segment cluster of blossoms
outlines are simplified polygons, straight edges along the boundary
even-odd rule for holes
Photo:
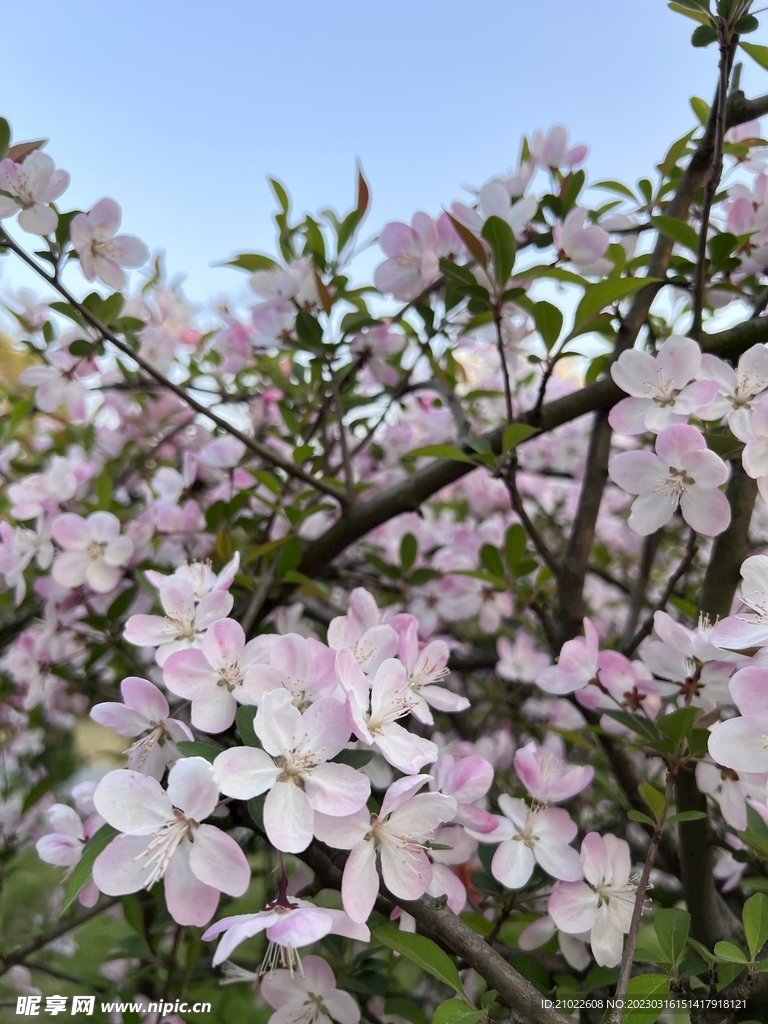
[[[734,367],[685,334],[686,308],[649,315],[649,333],[610,364],[610,377],[624,394],[607,416],[615,437],[584,588],[584,635],[563,637],[549,614],[567,529],[579,506],[591,425],[583,417],[499,452],[498,427],[522,412],[534,423],[545,399],[566,400],[583,382],[565,360],[586,326],[551,330],[552,305],[536,291],[540,277],[592,292],[606,274],[628,286],[608,302],[628,300],[647,253],[636,254],[643,207],[589,210],[581,193],[586,152],[559,127],[532,137],[516,170],[486,182],[469,202],[384,227],[375,284],[382,296],[405,305],[382,316],[340,271],[354,232],[336,226],[337,258],[324,255],[332,232],[279,214],[284,264],[253,253],[238,258],[257,300],[246,317],[241,308],[220,308],[216,328],[164,283],[160,265],[138,294],[91,294],[86,308],[126,342],[114,351],[82,311],[20,294],[8,302],[26,344],[25,363],[6,400],[29,394],[28,413],[1,435],[0,470],[6,480],[0,524],[2,607],[17,622],[2,658],[0,725],[9,739],[6,765],[20,791],[45,782],[44,734],[61,738],[85,717],[126,739],[125,764],[70,787],[74,808],[47,789],[31,809],[14,796],[0,820],[1,837],[35,844],[41,859],[78,878],[78,865],[93,865],[79,902],[161,891],[170,922],[198,930],[231,980],[259,980],[275,1024],[359,1020],[359,1008],[325,961],[310,953],[296,977],[297,951],[331,935],[367,943],[372,916],[386,910],[403,930],[416,928],[416,902],[426,895],[494,921],[503,903],[539,915],[514,941],[531,951],[555,939],[573,969],[619,965],[637,896],[637,835],[615,822],[592,740],[573,742],[587,724],[627,746],[633,769],[656,780],[664,770],[662,751],[640,753],[632,722],[657,723],[674,710],[699,709],[709,736],[696,760],[695,781],[715,809],[723,853],[717,877],[734,890],[742,870],[750,808],[768,820],[768,556],[752,555],[743,565],[742,609],[714,624],[684,625],[690,601],[673,610],[666,588],[686,525],[704,547],[732,522],[724,486],[740,465],[768,502],[768,346],[747,347]],[[48,243],[52,260],[77,260],[85,278],[118,290],[150,254],[138,239],[118,233],[121,209],[109,198],[67,220],[55,205],[70,180],[39,148],[0,161],[0,216]],[[755,183],[731,185],[714,238],[731,231],[738,266],[709,275],[708,308],[756,299],[768,266],[768,191],[758,159]],[[319,880],[302,889],[300,862],[319,850],[335,867],[342,906],[327,907]],[[425,500],[393,500],[445,453],[454,468]],[[259,974],[228,962],[236,949],[263,931],[270,946]],[[250,906],[264,851],[279,868],[259,909]],[[346,531],[349,504],[371,509],[369,533]],[[755,546],[768,544],[768,515],[758,504],[751,533]],[[645,593],[636,592],[637,560],[650,552]],[[185,390],[209,396],[200,416],[181,398]],[[500,259],[500,237],[525,265]],[[689,596],[702,582],[691,557]]]

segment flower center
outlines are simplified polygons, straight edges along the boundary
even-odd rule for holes
[[[197,828],[199,823],[184,816],[180,810],[174,808],[174,819],[165,822],[155,834],[150,844],[140,856],[145,861],[144,866],[151,869],[145,887],[148,891],[163,876],[176,850],[182,841],[188,837],[193,842],[192,833]]]

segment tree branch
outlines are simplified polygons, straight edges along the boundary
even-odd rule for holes
[[[45,947],[51,942],[97,916],[105,910],[119,902],[119,898],[113,897],[98,903],[94,906],[81,911],[80,913],[32,939],[8,953],[0,954],[0,977],[12,967],[21,963],[34,952]]]

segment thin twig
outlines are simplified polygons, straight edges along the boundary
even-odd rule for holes
[[[517,486],[516,476],[518,463],[517,459],[513,457],[508,462],[505,468],[503,478],[509,494],[512,507],[520,519],[524,528],[542,559],[556,579],[560,573],[560,566],[533,522],[528,515]]]
[[[696,541],[697,537],[695,531],[691,530],[689,536],[685,555],[675,571],[670,578],[664,591],[643,623],[641,627],[627,644],[622,647],[622,652],[628,657],[632,656],[640,644],[652,632],[656,612],[664,610],[678,583],[689,571],[695,558],[698,548]]]
[[[119,898],[115,897],[98,903],[94,906],[86,909],[67,921],[61,923],[13,950],[8,953],[0,954],[0,977],[12,967],[23,962],[33,953],[88,921],[119,902]]]
[[[496,333],[498,355],[500,360],[504,386],[504,391],[507,423],[511,423],[514,419],[512,401],[510,378],[504,348],[504,344],[501,326],[501,310],[499,306],[494,312],[494,321]]]

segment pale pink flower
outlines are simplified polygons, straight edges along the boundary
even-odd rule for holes
[[[389,763],[406,774],[415,774],[426,764],[437,759],[438,749],[435,744],[411,733],[398,724],[398,720],[412,711],[420,699],[408,685],[406,671],[403,665],[394,659],[387,659],[379,666],[369,691],[369,682],[359,666],[352,652],[347,648],[341,648],[336,656],[336,672],[347,697],[346,705],[349,724],[358,739],[377,748]]]
[[[563,808],[543,808],[539,805],[530,807],[522,800],[502,794],[497,801],[504,817],[498,817],[498,828],[489,835],[477,834],[476,838],[483,842],[500,842],[491,862],[491,874],[507,888],[518,889],[526,885],[537,863],[552,877],[572,882],[583,876],[578,852],[569,845],[577,833],[577,825]]]
[[[409,301],[415,298],[438,277],[439,270],[438,237],[435,221],[426,213],[419,212],[414,215],[411,226],[400,222],[392,222],[385,226],[379,238],[379,245],[388,258],[375,269],[374,282],[379,291],[388,294],[401,301]]]
[[[626,434],[640,434],[647,430],[658,433],[670,424],[687,422],[688,417],[713,402],[718,391],[716,379],[695,380],[702,368],[702,354],[699,346],[693,339],[672,334],[661,347],[656,358],[647,353],[635,349],[623,352],[619,358],[611,367],[611,375],[620,388],[631,396],[618,402],[610,411],[609,420],[613,429]]]
[[[610,237],[604,229],[597,225],[586,225],[587,209],[577,207],[571,210],[562,223],[556,223],[552,229],[554,247],[563,257],[573,262],[578,267],[589,268],[603,257],[610,243]]]
[[[96,859],[92,875],[100,890],[108,895],[118,896],[150,888],[164,877],[166,905],[177,924],[201,926],[209,921],[217,908],[221,891],[233,896],[242,896],[250,882],[250,869],[244,853],[231,837],[216,827],[200,823],[211,815],[218,803],[219,790],[213,778],[213,767],[204,758],[194,757],[178,761],[169,772],[167,792],[152,777],[123,768],[109,773],[100,782],[94,795],[95,806],[109,824],[121,832]]]
[[[568,130],[563,126],[558,125],[551,128],[546,137],[540,129],[534,133],[530,143],[531,159],[540,167],[547,169],[572,168],[584,162],[588,153],[588,146],[581,144],[568,148]]]
[[[386,386],[392,387],[396,385],[399,379],[398,371],[386,361],[388,357],[399,353],[405,347],[406,341],[404,334],[391,330],[388,324],[383,324],[354,335],[350,343],[350,351],[361,359],[369,369],[375,380]]]
[[[656,437],[656,454],[646,451],[623,452],[613,457],[609,465],[609,474],[614,483],[630,493],[638,495],[633,503],[628,526],[642,536],[653,533],[669,522],[679,505],[684,519],[693,530],[706,536],[715,536],[727,528],[731,517],[730,506],[724,494],[717,488],[728,479],[728,466],[712,451],[708,450],[704,436],[693,427],[680,424],[667,427]]]
[[[126,752],[128,756],[128,768],[161,780],[167,768],[174,764],[181,756],[176,743],[185,740],[193,740],[194,736],[185,724],[170,717],[168,702],[160,690],[148,680],[138,677],[128,677],[120,683],[124,702],[105,702],[97,704],[91,709],[90,717],[99,724],[112,729],[120,735],[139,738]]]
[[[758,400],[768,389],[768,347],[758,343],[742,354],[735,369],[724,361],[710,354],[703,354],[701,361],[700,377],[716,381],[720,392],[705,409],[699,410],[701,418],[705,420],[727,418],[728,425],[735,436],[746,443],[752,436],[751,423],[752,411]]]
[[[498,826],[497,817],[478,805],[485,797],[492,784],[494,776],[493,766],[485,758],[474,754],[463,757],[457,757],[449,754],[439,757],[431,771],[430,789],[452,797],[457,803],[457,810],[453,820],[458,824],[465,826],[474,832],[486,834],[495,831]]]
[[[591,960],[587,946],[589,939],[589,931],[576,936],[558,930],[552,918],[547,914],[526,927],[520,935],[517,943],[520,949],[527,951],[537,949],[546,944],[557,934],[559,949],[567,963],[576,971],[586,971],[590,964]]]
[[[327,633],[328,646],[336,650],[347,648],[351,649],[362,670],[367,674],[374,674],[384,660],[395,656],[398,652],[399,638],[397,633],[391,625],[381,623],[381,616],[373,596],[363,588],[355,588],[350,595],[348,613],[343,616],[337,616],[330,622]]]
[[[752,478],[757,480],[758,488],[764,501],[768,500],[768,396],[764,396],[754,405],[749,425],[749,435],[742,453],[742,464],[747,474]]]
[[[0,162],[0,190],[7,192],[8,196],[0,196],[0,220],[10,217],[19,212],[18,224],[21,228],[30,233],[43,236],[48,235],[56,230],[58,223],[58,214],[49,205],[65,191],[70,181],[70,174],[63,170],[56,170],[53,158],[39,150],[34,150],[19,164],[8,158]]]
[[[709,752],[714,761],[737,772],[761,773],[768,772],[768,683],[768,669],[751,666],[737,671],[730,681],[729,687],[732,701],[736,704],[741,716],[720,722],[709,737]]]
[[[46,364],[30,366],[23,370],[19,377],[20,382],[35,388],[35,405],[42,411],[52,413],[64,405],[72,422],[78,424],[86,422],[88,418],[88,407],[87,402],[88,390],[82,381],[75,375],[80,360],[64,349],[47,350],[45,356]]]
[[[506,183],[500,179],[493,179],[481,188],[478,193],[477,208],[472,208],[457,202],[452,205],[451,212],[454,217],[480,238],[485,222],[492,216],[496,216],[508,223],[517,239],[523,239],[532,218],[536,215],[538,203],[534,196],[519,199],[511,205],[509,190]]]
[[[754,555],[746,559],[741,566],[742,585],[740,599],[755,615],[736,614],[725,618],[714,627],[711,636],[712,643],[715,647],[729,650],[740,651],[768,645],[768,555]]]
[[[417,899],[425,893],[432,879],[432,867],[423,847],[439,825],[452,819],[457,809],[456,800],[437,793],[414,795],[429,779],[429,775],[403,777],[387,789],[379,814],[371,814],[366,807],[352,815],[341,818],[317,814],[315,822],[315,831],[318,838],[334,848],[351,850],[342,876],[342,897],[344,908],[352,920],[362,923],[370,917],[379,889],[379,879],[376,867],[376,856],[378,851],[385,885],[394,896],[406,900]]]
[[[564,756],[565,752],[562,740],[554,734],[548,734],[543,744],[539,744],[532,740],[516,751],[514,761],[515,770],[531,797],[544,803],[557,803],[569,799],[584,789],[591,783],[594,772],[592,766],[574,766],[565,761]]]
[[[136,268],[145,264],[149,257],[149,251],[141,240],[133,236],[116,234],[121,222],[121,208],[113,199],[101,199],[88,214],[82,213],[76,215],[69,226],[73,245],[78,254],[82,271],[87,280],[94,281],[97,277],[112,289],[123,289],[126,279],[123,268]]]
[[[206,942],[224,933],[213,958],[213,966],[217,966],[229,958],[235,948],[248,939],[265,931],[270,944],[262,969],[268,970],[275,967],[278,961],[286,968],[291,968],[298,959],[296,952],[297,948],[315,943],[328,934],[336,934],[364,942],[370,941],[370,932],[366,925],[353,922],[344,911],[322,908],[297,897],[287,897],[282,902],[274,901],[257,913],[237,915],[219,920],[206,930],[202,937]],[[279,954],[271,947],[279,947]]]
[[[399,657],[406,670],[408,686],[416,699],[411,711],[416,719],[426,724],[433,724],[433,718],[429,706],[444,712],[455,712],[466,710],[470,704],[468,699],[442,686],[436,684],[450,673],[447,665],[450,653],[447,644],[441,640],[434,640],[419,649],[418,632],[418,623],[414,620],[399,634]]]
[[[302,961],[302,970],[300,974],[284,969],[275,970],[266,976],[261,985],[261,994],[268,1004],[277,1011],[269,1019],[268,1024],[331,1024],[332,1020],[344,1024],[357,1024],[360,1020],[360,1010],[351,995],[336,988],[336,979],[331,968],[325,960],[317,956],[307,956]]]
[[[225,618],[212,623],[203,637],[199,648],[192,647],[169,654],[163,665],[163,681],[167,688],[176,695],[191,701],[191,720],[195,727],[209,733],[218,733],[228,728],[234,720],[238,704],[257,704],[258,693],[249,681],[248,670],[264,653],[264,644],[259,637],[247,643],[242,626],[233,619]]]
[[[174,575],[165,579],[158,587],[160,600],[165,616],[135,614],[127,620],[124,635],[127,641],[138,646],[158,647],[156,658],[158,665],[163,666],[168,657],[174,652],[199,647],[206,630],[217,620],[225,618],[231,610],[234,602],[233,597],[224,590],[213,590],[197,601],[195,585],[190,579]]]
[[[596,630],[589,619],[584,619],[585,636],[566,641],[561,650],[557,664],[544,669],[536,678],[536,685],[545,692],[558,695],[572,693],[583,688],[595,679],[597,673],[599,646],[599,638]]]
[[[52,831],[37,841],[36,850],[41,860],[49,864],[70,869],[64,877],[68,876],[81,859],[85,844],[103,823],[103,819],[97,815],[84,824],[76,811],[68,805],[58,803],[51,806],[46,813]],[[95,904],[99,895],[99,888],[92,882],[80,893],[79,902],[84,906],[89,907]]]
[[[78,481],[72,470],[69,460],[60,456],[54,456],[45,472],[30,474],[17,483],[11,484],[7,490],[8,498],[14,503],[9,515],[18,520],[27,520],[43,514],[56,512],[61,504],[71,499],[77,491]]]
[[[495,671],[500,678],[511,682],[534,683],[538,675],[548,666],[549,660],[546,654],[536,648],[533,640],[528,633],[520,630],[513,641],[504,636],[498,637],[496,647],[499,658]]]
[[[120,534],[121,523],[111,512],[100,511],[92,513],[85,519],[75,513],[65,513],[54,519],[51,528],[53,539],[65,550],[54,559],[52,571],[53,579],[62,586],[73,588],[86,584],[97,593],[109,593],[116,587],[123,575],[122,570],[128,563],[133,553],[133,543],[129,538]]]
[[[623,950],[623,934],[628,932],[635,902],[636,885],[630,881],[631,867],[629,847],[625,841],[609,834],[603,837],[592,831],[582,841],[581,856],[585,881],[567,881],[557,886],[550,896],[548,910],[557,927],[567,933],[578,935],[589,932],[593,955],[600,966],[613,967],[620,963]]]
[[[50,537],[50,526],[46,518],[41,516],[38,520],[36,531],[19,527],[13,528],[9,523],[0,521],[0,572],[5,578],[6,585],[15,591],[15,602],[17,606],[22,602],[26,593],[26,583],[24,572],[33,560],[41,570],[48,570],[54,557],[54,549]]]
[[[270,843],[283,852],[296,853],[306,849],[312,838],[315,812],[337,817],[354,813],[364,805],[370,793],[370,783],[366,776],[345,764],[329,763],[345,746],[349,738],[349,730],[343,705],[332,698],[320,698],[302,715],[294,705],[290,693],[281,687],[263,695],[252,726],[264,748],[233,747],[218,755],[214,763],[214,777],[224,795],[246,800],[267,792],[264,808],[264,824]]]
[[[748,828],[746,796],[749,795],[758,800],[765,800],[766,785],[766,773],[752,772],[737,772],[729,768],[723,768],[707,760],[700,760],[695,769],[697,787],[701,792],[711,796],[719,808],[725,822],[738,831],[744,831]],[[713,727],[712,736],[727,722],[720,722]]]
[[[297,708],[302,712],[318,698],[331,695],[337,687],[335,668],[335,651],[312,638],[306,638],[296,633],[286,633],[279,637],[272,637],[265,654],[268,664],[263,661],[252,666],[246,674],[246,683],[257,704],[265,693],[280,688],[287,690]]]

